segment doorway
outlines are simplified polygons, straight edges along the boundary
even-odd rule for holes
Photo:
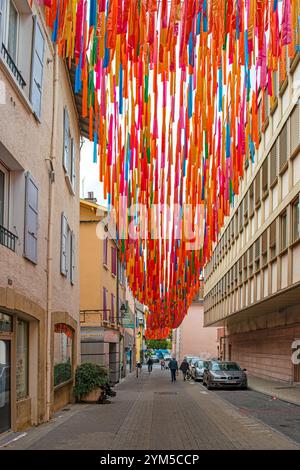
[[[10,340],[0,339],[0,434],[10,429],[11,427],[11,344]]]

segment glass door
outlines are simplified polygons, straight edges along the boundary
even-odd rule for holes
[[[11,426],[11,385],[10,374],[11,370],[10,347],[10,341],[0,339],[0,433],[9,430]]]

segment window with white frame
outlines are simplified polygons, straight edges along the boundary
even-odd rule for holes
[[[13,1],[11,0],[6,1],[6,13],[5,18],[6,20],[4,24],[5,32],[4,36],[2,40],[9,54],[16,64],[17,60],[17,50],[18,42],[19,20],[19,13]]]

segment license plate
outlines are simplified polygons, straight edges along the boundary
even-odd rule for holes
[[[237,382],[238,381],[232,380],[227,380],[227,384],[236,384]]]

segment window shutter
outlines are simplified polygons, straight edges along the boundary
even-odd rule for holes
[[[63,166],[66,173],[68,173],[69,166],[69,162],[70,154],[69,156],[70,146],[70,129],[69,116],[67,108],[65,106],[64,111],[64,139],[63,160]]]
[[[33,40],[32,53],[31,76],[30,100],[33,106],[34,113],[40,118],[41,112],[41,105],[42,89],[43,73],[44,51],[44,38],[39,24],[36,15],[33,20],[34,21],[33,28]]]
[[[277,173],[278,157],[278,144],[279,146],[278,139],[277,139],[273,145],[270,152],[270,161],[271,159],[270,166],[270,182],[272,185],[275,181],[277,177],[278,171]]]
[[[74,232],[72,232],[71,235],[71,265],[70,267],[71,271],[71,275],[70,280],[72,285],[74,285],[75,281],[75,277],[76,259],[76,241]]]
[[[5,0],[0,0],[0,44],[2,48],[3,37],[4,27],[4,14]]]
[[[75,191],[76,172],[76,157],[75,142],[73,138],[71,140],[71,161],[72,165],[71,169],[72,173],[70,176],[71,176],[71,181],[74,191]]]
[[[262,168],[262,183],[263,193],[265,193],[268,189],[268,163],[269,157],[268,155],[263,163]]]
[[[31,174],[28,172],[26,175],[25,205],[25,224],[24,247],[24,256],[31,261],[36,264],[37,262],[37,243],[38,221],[38,188]]]
[[[106,320],[107,320],[107,290],[104,286],[103,288],[103,319]]]
[[[280,171],[284,165],[287,161],[288,157],[287,135],[287,122],[286,122],[281,132],[279,137],[280,153]]]
[[[67,219],[64,213],[62,213],[61,220],[61,273],[65,276],[67,276],[67,270],[68,272],[67,265],[67,248],[68,242],[67,244],[68,232],[68,224]]]

